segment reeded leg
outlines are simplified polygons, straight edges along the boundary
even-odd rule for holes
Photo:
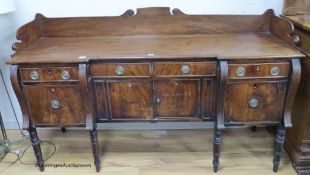
[[[214,172],[217,172],[218,171],[219,163],[220,152],[221,136],[221,131],[217,129],[215,129],[214,134],[213,152],[213,164]]]
[[[66,128],[65,127],[61,127],[61,132],[64,133],[66,132]]]
[[[281,124],[282,125],[278,126],[276,139],[275,140],[275,147],[274,154],[273,167],[273,171],[276,172],[278,171],[278,168],[280,164],[280,162],[283,146],[285,138],[285,127]]]
[[[31,128],[27,131],[29,131],[30,138],[32,143],[33,149],[37,160],[37,164],[41,172],[45,171],[44,170],[44,161],[42,157],[42,154],[40,145],[40,141],[38,137],[37,132],[35,128]]]
[[[95,167],[96,167],[96,172],[99,172],[101,168],[100,154],[99,150],[99,146],[98,142],[97,131],[95,127],[91,132],[90,130],[90,135],[92,147],[93,154]]]

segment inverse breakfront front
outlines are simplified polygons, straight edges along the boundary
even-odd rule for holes
[[[94,89],[95,105],[97,115],[97,121],[148,121],[152,122],[161,121],[187,121],[210,120],[214,118],[215,112],[215,103],[214,99],[216,95],[216,76],[217,66],[216,62],[211,59],[207,59],[194,62],[190,60],[181,62],[156,62],[156,61],[145,63],[136,62],[102,63],[90,63],[90,72]]]

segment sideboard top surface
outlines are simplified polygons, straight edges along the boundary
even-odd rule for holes
[[[204,58],[215,57],[218,59],[257,59],[304,57],[304,55],[294,47],[294,43],[292,35],[294,29],[292,24],[288,20],[275,16],[272,10],[267,11],[261,15],[187,15],[177,9],[173,10],[171,15],[170,9],[162,7],[137,9],[136,15],[132,10],[126,11],[123,15],[114,17],[86,17],[64,18],[47,18],[40,14],[36,15],[35,20],[22,26],[17,32],[17,39],[21,41],[14,43],[13,47],[16,52],[11,59],[6,62],[10,64],[45,63],[80,63],[92,60],[143,59],[163,59]]]
[[[70,63],[87,62],[88,60],[105,59],[140,59],[163,58],[167,59],[182,58],[201,58],[216,57],[219,59],[239,59],[264,58],[299,57],[303,55],[300,52],[272,35],[268,33],[252,33],[250,34],[213,34],[203,35],[149,36],[112,37],[101,37],[73,38],[69,37],[63,38],[42,38],[23,50],[16,54],[10,63],[26,63],[30,62],[41,63],[51,63],[55,62],[66,63]]]

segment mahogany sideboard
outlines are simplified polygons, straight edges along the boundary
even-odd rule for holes
[[[252,126],[261,125],[265,126],[269,125],[278,126],[274,155],[274,172],[278,170],[286,128],[291,126],[291,112],[300,77],[300,58],[305,57],[294,45],[293,26],[288,20],[275,16],[271,9],[260,15],[187,15],[177,9],[171,10],[165,7],[154,7],[127,11],[121,16],[103,17],[47,18],[40,14],[31,22],[21,27],[16,34],[19,41],[12,46],[16,52],[6,64],[11,64],[11,80],[23,113],[23,128],[29,131],[38,166],[43,172],[44,166],[36,127],[83,127],[89,130],[96,170],[100,172],[100,160],[96,129],[96,121],[107,122],[127,122],[138,121],[153,122],[176,121],[215,121],[214,142],[214,171],[218,171],[220,154],[221,130],[233,126],[247,125]]]
[[[300,41],[297,45],[307,56],[307,58],[301,60],[302,73],[301,74],[301,82],[297,92],[296,98],[292,113],[293,117],[292,121],[293,127],[288,130],[286,142],[284,147],[285,147],[293,162],[293,166],[299,174],[310,174],[310,111],[310,83],[309,79],[310,73],[310,26],[310,21],[304,21],[301,17],[301,15],[297,15],[295,16],[283,16],[292,21],[295,27],[294,33],[298,36]]]

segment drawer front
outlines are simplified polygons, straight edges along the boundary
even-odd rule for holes
[[[226,122],[241,122],[270,121],[274,121],[278,122],[282,117],[282,113],[284,106],[286,92],[287,86],[287,81],[283,80],[284,81],[273,82],[245,83],[247,82],[232,83],[228,85],[225,100],[224,113]]]
[[[155,63],[155,72],[156,76],[165,76],[163,77],[170,76],[215,76],[216,74],[216,62],[182,62],[178,63]]]
[[[283,78],[288,77],[289,74],[290,64],[291,63],[285,62],[281,63],[270,63],[250,64],[230,64],[229,67],[229,79],[239,79],[258,78]]]
[[[134,76],[149,77],[151,74],[150,64],[146,63],[124,63],[116,64],[118,63],[112,64],[109,63],[105,64],[94,64],[90,66],[90,71],[92,76],[107,77],[127,77]]]
[[[62,125],[81,125],[85,124],[85,118],[83,114],[80,92],[79,86],[74,86],[68,85],[70,86],[25,86],[23,89],[28,105],[31,119],[34,125],[53,125],[57,126]]]
[[[45,68],[22,68],[20,69],[22,78],[22,80],[26,82],[28,81],[32,82],[47,81],[78,81],[79,79],[78,71],[78,67],[47,67]]]

